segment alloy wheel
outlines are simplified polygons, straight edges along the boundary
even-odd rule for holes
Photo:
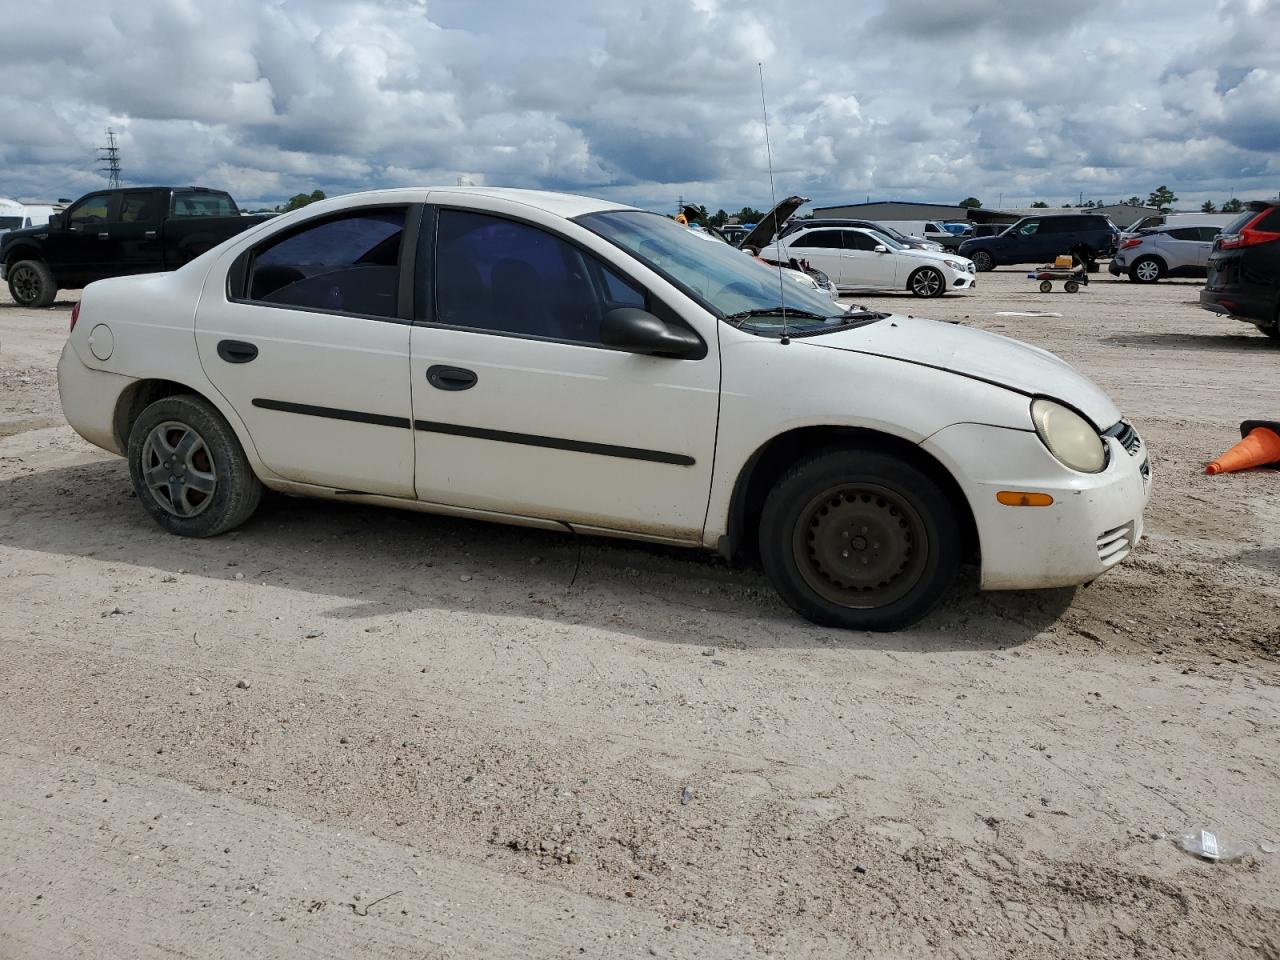
[[[1139,279],[1145,282],[1153,282],[1159,279],[1160,271],[1158,264],[1152,260],[1143,260],[1136,265],[1134,269]]]
[[[212,502],[217,485],[214,462],[206,441],[189,425],[176,421],[165,421],[154,427],[147,436],[142,449],[142,471],[147,489],[158,504],[168,513],[183,519],[199,516]]]
[[[39,295],[40,282],[35,270],[28,266],[18,266],[10,276],[10,281],[15,298],[20,303],[25,305],[34,301]]]
[[[913,276],[911,283],[913,293],[918,296],[925,297],[932,297],[937,295],[942,288],[943,279],[937,271],[932,269],[922,269]]]

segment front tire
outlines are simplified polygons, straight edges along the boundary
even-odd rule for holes
[[[919,620],[939,602],[957,574],[962,536],[956,512],[948,496],[927,472],[890,454],[864,450],[826,450],[796,463],[778,482],[766,500],[760,526],[760,550],[764,569],[781,597],[802,616],[820,625],[859,630],[895,630]]]
[[[941,296],[946,290],[946,279],[940,271],[931,267],[923,267],[915,271],[908,279],[908,288],[914,296],[928,298]]]
[[[159,399],[144,409],[131,427],[127,453],[131,478],[139,500],[160,527],[173,534],[191,537],[212,537],[243,524],[256,509],[263,493],[261,484],[251,468],[235,434],[220,413],[204,399],[191,393]]]
[[[987,251],[983,250],[977,250],[969,258],[974,264],[976,272],[988,272],[994,269],[995,263],[993,256]]]
[[[58,288],[48,265],[38,260],[24,260],[14,263],[7,273],[9,290],[13,299],[19,306],[31,308],[42,308],[52,304],[56,296]]]
[[[1139,283],[1155,283],[1164,276],[1164,267],[1162,262],[1154,256],[1146,256],[1138,259],[1130,266],[1129,277],[1132,282]]]
[[[1260,326],[1258,329],[1268,337],[1274,340],[1280,340],[1280,323],[1267,326]]]

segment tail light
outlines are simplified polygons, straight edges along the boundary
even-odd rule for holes
[[[1124,249],[1138,246],[1143,242],[1143,238],[1131,238],[1123,241],[1121,245],[1121,249]]]
[[[78,320],[80,312],[80,303],[78,300],[73,306],[70,317],[70,331],[74,331],[74,329]]]
[[[1280,240],[1280,231],[1264,230],[1257,229],[1255,225],[1261,221],[1270,217],[1275,208],[1269,208],[1262,211],[1246,225],[1236,235],[1220,235],[1216,245],[1216,249],[1235,249],[1256,246]]]

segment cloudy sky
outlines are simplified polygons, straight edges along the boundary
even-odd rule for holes
[[[765,64],[777,195],[801,193],[818,204],[888,198],[953,201],[975,194],[988,206],[1122,199],[1167,183],[1188,207],[1212,198],[1274,196],[1280,188],[1280,0],[1074,0],[1058,6],[1070,16],[1047,17],[1054,4],[1015,0],[794,0],[767,3],[704,0],[0,0],[0,195],[39,200],[75,196],[105,183],[93,160],[109,125],[118,130],[127,184],[193,183],[226,188],[250,206],[317,189],[333,194],[386,185],[474,183],[559,188],[669,210],[679,195],[715,208],[767,207],[769,195],[757,62]]]

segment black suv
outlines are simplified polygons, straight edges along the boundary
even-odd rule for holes
[[[1255,324],[1263,333],[1280,340],[1280,201],[1255,201],[1248,204],[1247,212],[1223,229],[1215,241],[1207,263],[1207,282],[1200,296],[1200,304],[1205,309]]]
[[[1000,235],[968,239],[960,245],[958,252],[973,261],[978,271],[988,271],[999,265],[1049,262],[1059,255],[1072,254],[1081,262],[1086,263],[1090,272],[1096,271],[1098,259],[1114,252],[1119,231],[1106,216],[1093,214],[1067,214],[1026,217],[1016,222]]]

